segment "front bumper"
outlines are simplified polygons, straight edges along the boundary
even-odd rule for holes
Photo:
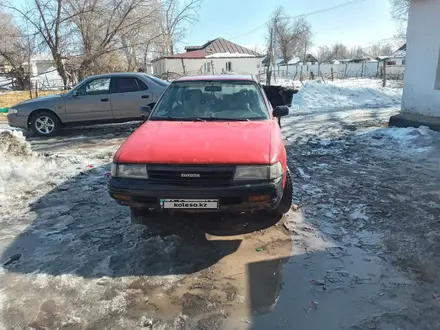
[[[119,204],[132,206],[158,209],[161,208],[159,199],[219,199],[219,211],[232,211],[270,210],[277,207],[281,199],[283,188],[281,179],[256,183],[251,183],[221,187],[187,187],[166,185],[155,183],[151,183],[147,180],[125,179],[111,177],[108,183],[108,189],[110,196],[116,200]],[[266,200],[256,202],[250,201],[250,197],[256,196],[267,196]]]
[[[29,129],[28,124],[28,116],[22,116],[19,114],[8,114],[7,117],[8,122],[9,126],[14,127],[21,128],[27,130]]]

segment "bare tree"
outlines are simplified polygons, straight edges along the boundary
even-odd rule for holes
[[[12,68],[11,73],[12,76],[19,89],[27,89],[29,86],[29,67],[26,73],[22,65],[29,60],[33,46],[30,45],[31,36],[26,36],[24,32],[13,22],[12,15],[6,13],[0,12],[0,20],[2,23],[2,28],[0,31],[0,61],[8,65]]]
[[[94,73],[92,68],[97,66],[100,58],[109,53],[124,49],[125,45],[121,44],[121,39],[126,37],[141,24],[143,18],[138,15],[137,9],[146,2],[142,0],[110,0],[106,1],[100,0],[67,0],[66,9],[71,17],[71,22],[76,28],[75,38],[79,52],[77,55],[80,59],[78,70],[78,75],[80,80],[89,74]]]
[[[394,19],[401,21],[407,21],[408,17],[409,8],[411,3],[411,0],[390,0],[392,9],[392,14]]]
[[[180,41],[185,37],[187,24],[194,24],[198,19],[198,10],[200,7],[202,0],[187,0],[183,2],[179,0],[160,0],[162,4],[160,30],[162,35],[157,45],[159,49],[160,55],[165,55],[174,54],[175,48],[175,44]]]
[[[299,56],[305,58],[307,54],[307,50],[311,47],[311,38],[312,36],[310,23],[303,18],[296,18],[292,19],[284,16],[284,10],[281,6],[276,12],[276,21],[275,25],[277,46],[278,50],[286,64],[295,56]]]
[[[406,30],[408,18],[408,14],[411,2],[411,0],[390,0],[391,6],[391,10],[393,18],[401,25],[398,28],[398,32],[396,37],[401,38],[406,38]]]
[[[356,59],[360,59],[366,56],[367,54],[363,48],[359,46],[354,46],[356,47],[352,47],[348,52],[348,57],[351,58]]]
[[[65,0],[30,0],[26,2],[24,7],[19,7],[16,2],[11,0],[2,5],[16,14],[37,33],[36,35],[42,39],[45,45],[49,50],[52,56],[58,72],[63,82],[65,88],[67,87],[68,77],[65,67],[64,61],[67,51],[68,41],[70,36],[68,32],[69,29],[66,23],[74,17],[65,12],[64,8]]]
[[[390,43],[382,43],[378,42],[380,43],[375,43],[373,44],[366,50],[369,56],[375,58],[379,56],[388,56],[390,55],[396,50],[394,45]]]
[[[316,55],[318,62],[327,62],[333,60],[332,55],[333,55],[331,50],[330,47],[326,46],[323,46],[319,47],[317,52]]]
[[[336,59],[346,59],[350,57],[349,54],[348,47],[341,43],[335,43],[331,48],[331,53],[333,58]]]

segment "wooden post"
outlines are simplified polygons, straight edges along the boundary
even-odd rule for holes
[[[212,74],[216,75],[215,74],[215,70],[213,60],[211,60],[211,68]]]
[[[181,58],[181,62],[183,71],[183,75],[186,75],[186,70],[184,62],[184,60],[185,59]]]
[[[386,87],[387,80],[386,65],[386,60],[384,60],[383,63],[383,87]]]
[[[331,80],[334,81],[334,70],[332,65],[331,70]]]
[[[347,78],[348,62],[346,62],[345,67],[344,78]]]
[[[35,81],[35,94],[38,99],[39,96],[38,85],[38,81]]]
[[[362,63],[361,72],[361,77],[365,76],[364,75],[364,63]]]

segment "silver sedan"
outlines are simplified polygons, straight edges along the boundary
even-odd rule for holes
[[[38,98],[22,102],[11,107],[8,113],[8,121],[10,126],[30,130],[41,136],[51,136],[56,135],[60,128],[64,126],[120,122],[143,119],[140,110],[141,106],[153,107],[170,83],[144,73],[115,73],[109,74],[90,76],[66,93]]]

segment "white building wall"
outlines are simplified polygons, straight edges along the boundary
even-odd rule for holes
[[[192,59],[183,59],[183,63],[182,65],[182,59],[162,59],[158,60],[153,63],[154,70],[154,74],[159,75],[169,72],[178,74],[179,75],[184,75],[183,64],[184,66],[186,75],[211,74],[221,74],[223,68],[226,72],[226,63],[231,61],[231,71],[238,74],[252,74],[257,75],[260,68],[262,59],[257,57],[247,58],[228,58],[223,58]],[[207,71],[206,63],[210,63],[210,71]]]
[[[439,35],[440,27],[440,0],[413,0],[411,5],[408,24],[405,80],[403,93],[402,112],[417,113],[422,115],[440,117],[440,39]]]

